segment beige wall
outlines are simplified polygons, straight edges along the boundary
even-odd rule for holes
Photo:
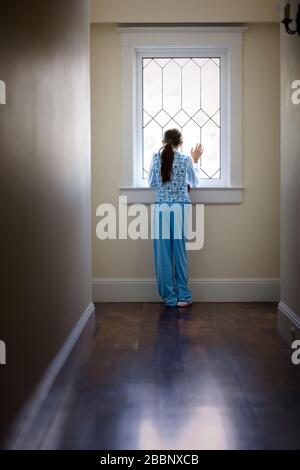
[[[292,92],[291,87],[293,81],[300,80],[300,38],[296,35],[292,36],[288,35],[282,26],[281,35],[281,81],[282,85],[281,116],[282,123],[281,160],[281,300],[298,318],[298,328],[300,324],[300,293],[299,289],[300,275],[300,153],[300,105],[292,104],[291,97]],[[296,10],[299,1],[293,0],[294,12]]]
[[[0,181],[1,203],[1,296],[0,339],[7,343],[7,366],[0,366],[0,438],[26,401],[91,301],[90,276],[90,135],[89,4],[84,0],[28,0],[24,3],[17,0],[1,1],[0,56],[0,78],[7,83],[7,104],[0,107],[0,146],[1,164]]]
[[[184,0],[186,1],[177,0],[91,0],[91,18],[93,22],[110,23],[117,22],[121,23],[150,22],[203,22],[274,22],[278,20],[278,13],[275,8],[279,0]]]
[[[245,35],[243,65],[243,150],[245,191],[242,205],[232,206],[207,206],[205,212],[205,249],[191,254],[191,278],[279,278],[279,149],[280,145],[279,74],[279,29],[277,25],[263,25],[251,24]],[[113,25],[93,24],[92,29],[92,171],[93,225],[93,277],[98,278],[154,278],[151,241],[108,241],[100,242],[95,235],[96,220],[95,213],[98,204],[104,202],[117,203],[120,183],[121,147],[121,61],[120,38]]]

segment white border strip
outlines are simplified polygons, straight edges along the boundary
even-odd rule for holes
[[[257,279],[190,279],[190,285],[193,295],[194,302],[278,302],[280,297],[280,279],[265,279],[259,278]],[[94,279],[92,284],[93,302],[162,302],[157,292],[156,283],[154,279]]]
[[[22,448],[22,445],[36,418],[40,409],[57,377],[69,356],[72,350],[79,338],[85,326],[95,310],[95,306],[91,303],[87,308],[71,333],[54,359],[46,371],[39,384],[29,400],[17,418],[12,430],[12,434],[8,441],[6,448],[12,450],[18,450]]]

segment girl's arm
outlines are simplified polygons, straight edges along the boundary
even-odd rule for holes
[[[187,183],[191,188],[198,187],[200,183],[199,167],[193,162],[192,158],[189,158],[187,168],[187,176],[186,181]]]
[[[201,144],[197,144],[196,147],[191,149],[191,156],[189,159],[187,169],[187,183],[189,187],[195,187],[199,186],[200,182],[200,177],[199,173],[198,162],[202,155],[204,150]]]
[[[150,187],[155,187],[156,185],[156,175],[154,169],[154,154],[152,158],[152,160],[149,171],[148,176],[148,183]]]

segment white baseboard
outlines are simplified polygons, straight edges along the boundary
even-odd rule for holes
[[[280,297],[280,279],[269,279],[259,278],[257,279],[190,279],[190,285],[193,295],[194,302],[278,302]],[[93,302],[162,302],[157,292],[155,279],[101,279],[94,279],[92,284]]]
[[[290,344],[296,339],[300,339],[300,316],[298,315],[289,307],[283,302],[281,301],[278,306],[278,330],[280,335],[285,339],[288,344]]]
[[[6,448],[12,450],[17,450],[22,448],[22,445],[36,418],[40,409],[57,377],[69,356],[72,350],[79,338],[84,328],[95,310],[95,306],[91,303],[87,308],[60,350],[55,357],[46,371],[37,387],[19,415],[16,420],[11,431],[11,434],[7,443]]]
[[[281,301],[278,306],[278,309],[282,315],[284,315],[296,328],[300,329],[300,317],[291,309],[283,302]]]

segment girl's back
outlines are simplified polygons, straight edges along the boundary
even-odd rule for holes
[[[153,182],[156,182],[150,186],[155,186],[156,190],[156,202],[183,202],[190,203],[190,197],[188,192],[187,179],[187,175],[188,169],[191,164],[191,160],[190,157],[184,155],[176,150],[174,153],[171,176],[169,181],[163,183],[161,172],[161,153],[159,152],[153,155],[153,165],[152,169],[153,175]]]

